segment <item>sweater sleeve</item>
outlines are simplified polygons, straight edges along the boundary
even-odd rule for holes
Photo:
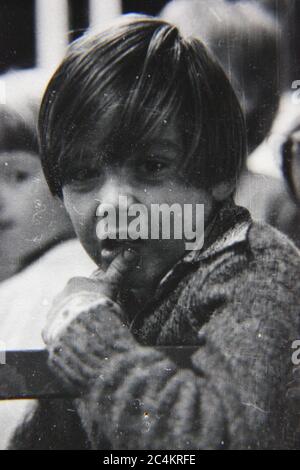
[[[230,382],[230,375],[221,368],[215,374],[222,375],[223,389],[223,398],[214,382],[214,377],[204,376],[196,356],[192,360],[191,368],[182,369],[160,349],[141,346],[114,312],[114,304],[110,301],[109,308],[103,299],[98,305],[86,309],[68,328],[61,339],[49,347],[51,365],[67,384],[78,387],[82,392],[82,397],[76,401],[80,416],[94,448],[99,448],[104,437],[110,441],[114,449],[181,449],[243,447],[246,427],[238,395]],[[229,433],[235,438],[229,444]],[[235,424],[228,427],[229,418]],[[221,365],[223,360],[221,356],[217,362]]]
[[[85,394],[76,402],[80,416],[94,448],[100,448],[103,436],[109,440],[113,449],[175,449],[264,448],[288,447],[293,439],[293,430],[290,434],[290,415],[285,396],[287,386],[292,368],[291,355],[291,345],[297,334],[296,323],[298,301],[296,289],[291,289],[291,282],[295,273],[292,268],[288,276],[284,270],[282,277],[277,276],[276,286],[267,274],[272,266],[265,264],[263,268],[254,267],[239,273],[239,284],[235,283],[230,299],[226,296],[230,289],[231,278],[226,280],[226,268],[221,282],[211,276],[211,285],[207,282],[206,308],[220,296],[213,314],[208,322],[200,328],[202,344],[192,356],[190,367],[181,368],[167,354],[154,348],[140,345],[120,319],[116,311],[117,306],[110,301],[108,305],[101,302],[92,308],[86,308],[75,321],[71,323],[62,338],[50,347],[51,363],[66,381],[81,387]],[[194,314],[200,316],[205,305],[197,305]]]

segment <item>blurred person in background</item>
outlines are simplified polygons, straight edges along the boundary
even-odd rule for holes
[[[300,3],[296,0],[262,0],[261,4],[270,10],[280,21],[282,25],[281,39],[282,43],[282,51],[281,66],[284,70],[283,83],[283,93],[281,97],[279,109],[269,137],[249,158],[248,164],[251,169],[255,169],[263,174],[273,176],[281,180],[284,175],[284,184],[287,189],[288,193],[283,190],[281,192],[277,191],[274,195],[269,206],[269,217],[268,222],[288,234],[298,247],[300,247],[300,212],[295,193],[297,178],[292,173],[296,167],[289,166],[289,175],[287,171],[287,161],[296,162],[295,158],[287,158],[288,153],[292,154],[292,149],[296,149],[295,142],[300,122],[300,47],[299,35]]]
[[[270,200],[269,205],[269,214],[268,222],[276,227],[283,232],[288,234],[297,246],[300,247],[300,211],[294,193],[291,189],[291,185],[294,175],[290,174],[290,179],[287,178],[286,165],[286,157],[287,149],[289,149],[299,128],[300,120],[300,103],[295,101],[296,93],[299,95],[299,91],[295,91],[295,97],[292,92],[286,92],[282,95],[279,111],[274,123],[271,134],[270,139],[262,145],[260,149],[251,156],[250,166],[258,166],[262,172],[268,173],[268,171],[274,172],[274,175],[281,178],[280,182],[283,186],[282,191],[277,191]],[[260,159],[264,156],[264,162]],[[290,167],[292,172],[295,168]]]
[[[51,195],[42,171],[38,147],[37,122],[40,102],[44,88],[47,82],[48,74],[37,70],[11,72],[2,76],[2,81],[5,85],[6,104],[0,104],[0,281],[0,342],[8,350],[44,349],[44,345],[41,335],[49,307],[63,285],[73,276],[90,275],[95,267],[77,241],[62,202]],[[0,402],[0,450],[5,449],[9,438],[29,407],[35,407],[35,401],[15,401],[11,402]]]
[[[50,193],[43,175],[39,154],[37,132],[37,120],[40,100],[47,77],[41,72],[11,72],[1,77],[5,92],[6,103],[0,105],[0,281],[8,278],[26,267],[56,244],[73,236],[73,231],[68,217],[61,203],[53,198]]]
[[[299,115],[297,124],[282,147],[282,164],[283,172],[287,186],[290,192],[291,196],[295,203],[293,211],[288,205],[281,213],[281,217],[280,221],[283,226],[289,226],[289,231],[295,233],[296,242],[300,247],[300,229],[299,231],[300,223],[300,115]]]
[[[265,139],[269,137],[280,101],[282,76],[280,59],[283,46],[281,30],[281,24],[276,21],[275,15],[257,2],[245,1],[230,2],[225,0],[211,0],[208,7],[206,0],[172,0],[161,13],[162,18],[177,24],[184,35],[196,35],[204,41],[226,72],[238,96],[246,117],[249,161],[245,161],[244,171],[236,195],[236,203],[250,210],[254,219],[267,222],[280,229],[297,242],[297,235],[290,231],[291,225],[283,225],[281,219],[282,211],[288,207],[291,213],[294,209],[294,205],[290,198],[281,175],[279,162],[276,174],[277,178],[260,170],[261,161],[265,159],[265,165],[275,166],[276,162],[269,162],[269,158],[259,151],[259,164],[250,163],[254,161],[252,157]]]
[[[299,121],[297,126],[291,133],[288,139],[283,148],[283,172],[292,196],[294,199],[296,204],[300,205],[300,115],[299,117]]]
[[[161,13],[161,17],[178,25],[183,35],[188,36],[197,36],[205,43],[224,69],[238,96],[247,120],[248,148],[249,154],[263,141],[270,130],[278,108],[280,93],[278,57],[279,28],[273,16],[251,1],[230,3],[225,0],[211,0],[208,5],[207,0],[172,0]]]
[[[269,138],[251,155],[248,161],[249,168],[257,171],[265,175],[277,178],[286,187],[276,191],[270,201],[268,213],[268,222],[289,235],[296,245],[300,248],[300,212],[295,193],[297,179],[291,174],[288,179],[286,161],[287,149],[295,148],[295,137],[298,133],[300,118],[300,61],[299,35],[300,3],[296,0],[260,0],[256,1],[273,14],[281,22],[281,32],[280,39],[282,44],[281,51],[280,65],[283,70],[282,75],[283,90],[277,115],[273,124]],[[292,157],[290,161],[296,161]],[[293,171],[294,167],[289,169]]]

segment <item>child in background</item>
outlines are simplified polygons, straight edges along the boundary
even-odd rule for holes
[[[170,21],[178,26],[183,34],[197,37],[202,40],[219,62],[226,73],[241,103],[246,119],[248,150],[249,154],[255,150],[268,134],[277,111],[281,91],[280,86],[280,65],[279,61],[280,47],[280,27],[273,16],[258,5],[249,0],[231,3],[225,0],[211,0],[208,9],[206,0],[172,0],[161,13],[162,20]]]
[[[30,72],[11,72],[0,78],[5,85],[6,97],[6,103],[0,105],[0,282],[19,272],[61,241],[73,238],[73,230],[65,210],[61,202],[53,198],[47,186],[42,170],[38,147],[37,124],[38,111],[42,94],[46,84],[46,75],[40,71]]]
[[[85,254],[78,241],[74,239],[74,232],[62,202],[51,195],[42,170],[38,144],[37,122],[39,106],[44,88],[49,78],[47,73],[37,70],[23,72],[11,72],[2,76],[2,83],[5,83],[6,103],[0,104],[0,281],[0,347],[9,350],[40,349],[44,347],[41,334],[49,307],[65,282],[72,276],[88,275],[95,267]],[[0,450],[5,449],[17,425],[23,420],[28,407],[34,407],[37,403],[22,401],[0,402]]]
[[[52,307],[44,336],[50,355],[50,365],[63,383],[77,391],[79,398],[72,403],[42,402],[34,415],[15,436],[11,448],[28,449],[68,447],[103,449],[186,449],[289,448],[298,444],[294,423],[295,409],[287,403],[286,396],[292,373],[291,344],[299,335],[300,256],[293,244],[272,228],[253,222],[248,211],[233,204],[233,195],[245,157],[246,139],[243,117],[238,101],[224,72],[209,55],[200,40],[183,38],[174,25],[148,17],[129,17],[119,21],[102,33],[75,42],[48,86],[41,109],[40,128],[43,167],[50,189],[63,200],[82,245],[100,269],[92,278],[76,278],[71,281]],[[190,252],[185,251],[185,239],[143,239],[125,241],[112,236],[102,241],[97,238],[98,208],[110,206],[120,213],[120,196],[126,196],[130,206],[138,202],[150,210],[153,204],[205,204],[204,246]],[[184,363],[175,359],[177,346],[187,346],[181,351],[192,351]],[[74,428],[74,410],[81,420],[77,433]]]
[[[300,229],[299,231],[300,223],[300,117],[299,115],[297,124],[291,131],[286,141],[282,147],[282,156],[283,160],[282,164],[283,168],[283,172],[287,186],[289,189],[291,196],[295,203],[295,208],[292,212],[289,206],[284,208],[281,215],[281,222],[283,226],[289,226],[289,231],[295,233],[296,242],[297,246],[300,246]]]

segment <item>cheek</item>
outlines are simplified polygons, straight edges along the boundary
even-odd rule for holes
[[[294,172],[295,176],[296,187],[299,188],[300,188],[300,153],[296,154],[296,155],[293,167]]]
[[[189,186],[177,181],[169,181],[160,187],[156,187],[155,191],[147,191],[146,198],[148,203],[156,203],[160,204],[164,203],[171,204],[169,205],[176,203],[182,205],[184,204],[207,203],[209,198],[208,194],[204,191]]]
[[[136,285],[142,284],[143,285],[148,282],[157,282],[183,257],[185,253],[185,249],[183,241],[179,240],[162,240],[158,242],[154,241],[148,241],[139,263],[140,268],[137,271],[137,277],[135,280]]]
[[[39,199],[38,201],[31,185],[24,185],[16,190],[12,194],[10,207],[15,216],[20,220],[18,221],[24,221],[27,225],[31,224],[35,214],[39,207]]]
[[[96,231],[96,216],[97,204],[92,198],[84,197],[75,197],[71,195],[64,191],[64,203],[66,210],[70,217],[74,228],[77,235],[82,241],[89,239],[93,239],[95,235]]]
[[[159,244],[158,258],[160,262],[164,265],[169,266],[175,263],[178,259],[182,257],[185,251],[185,245],[183,239],[179,240],[172,239],[170,240],[161,240]]]
[[[16,198],[19,202],[20,212],[31,212],[33,213],[43,211],[43,212],[47,211],[50,204],[50,199],[51,195],[46,182],[43,177],[37,177],[31,179],[19,186],[15,192]]]

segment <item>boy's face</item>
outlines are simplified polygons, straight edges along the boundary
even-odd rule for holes
[[[63,193],[65,205],[73,223],[76,232],[83,246],[96,263],[105,270],[116,256],[126,247],[132,247],[139,255],[139,263],[127,278],[128,288],[134,289],[153,288],[157,282],[185,253],[185,239],[151,239],[150,216],[145,224],[149,226],[149,235],[147,239],[129,240],[100,240],[97,234],[97,226],[104,216],[97,216],[97,209],[105,204],[115,207],[117,216],[123,211],[120,205],[120,196],[127,198],[129,208],[133,204],[142,204],[150,215],[152,205],[165,203],[170,206],[175,203],[180,204],[181,208],[185,204],[205,204],[205,217],[209,215],[212,203],[211,199],[207,193],[193,187],[181,177],[178,169],[183,158],[183,144],[174,124],[166,124],[162,130],[140,144],[132,148],[129,156],[122,163],[112,164],[108,161],[99,165],[93,165],[84,150],[80,153],[86,157],[72,162],[72,174],[63,187]],[[126,229],[134,217],[126,219],[126,227],[118,225],[115,231]],[[102,125],[101,134],[106,135]],[[140,220],[148,214],[142,213]],[[87,152],[91,152],[92,144]],[[117,148],[121,153],[123,148]],[[97,149],[101,148],[98,142]]]
[[[54,233],[50,223],[52,206],[52,198],[43,175],[39,156],[23,151],[18,152],[0,153],[0,248],[1,270],[7,271],[7,276],[13,274],[22,264],[25,258],[40,250]],[[6,277],[4,272],[1,277]]]

